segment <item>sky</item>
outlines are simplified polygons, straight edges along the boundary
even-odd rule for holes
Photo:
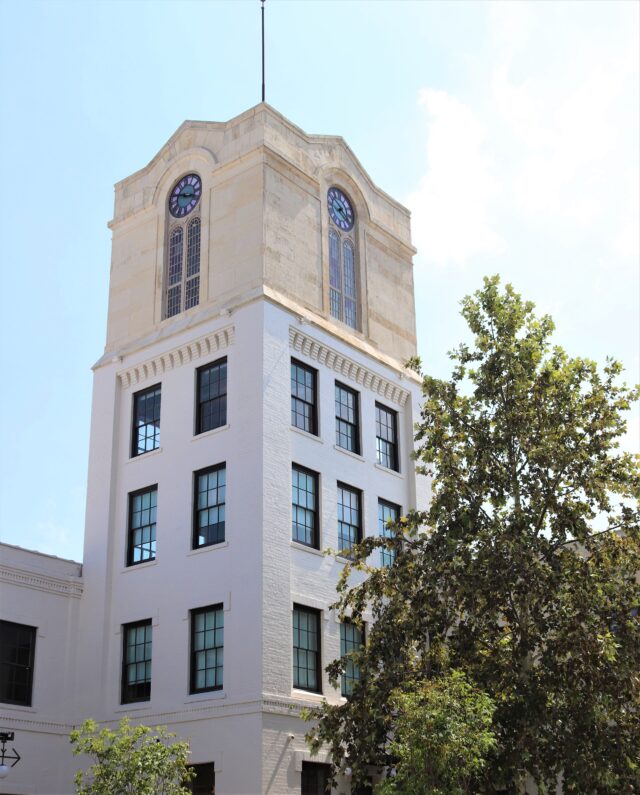
[[[468,337],[458,302],[481,287],[483,276],[497,273],[556,322],[555,340],[571,353],[604,362],[608,354],[624,362],[628,382],[640,382],[639,148],[639,3],[630,0],[530,2],[335,0],[266,0],[266,100],[309,134],[342,134],[376,184],[412,210],[419,352],[426,372],[446,379],[452,370],[446,352]],[[107,0],[0,0],[0,177],[3,194],[0,215],[0,540],[79,561],[82,557],[93,365],[105,348],[113,184],[147,164],[185,119],[226,121],[261,101],[259,0],[196,2]],[[624,448],[640,451],[638,409],[632,413]]]

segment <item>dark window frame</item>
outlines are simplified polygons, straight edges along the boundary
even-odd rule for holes
[[[128,684],[128,667],[131,665],[137,665],[142,662],[146,664],[152,665],[153,648],[153,628],[151,619],[145,619],[140,621],[128,623],[122,625],[122,664],[121,687],[121,704],[136,703],[150,701],[151,697],[151,675],[143,680],[138,680],[132,685]],[[145,655],[142,660],[127,661],[127,650],[130,645],[138,646],[142,644],[128,644],[129,633],[142,627],[151,629],[151,640],[147,641],[145,632],[144,644],[145,648],[148,642],[151,646],[151,650],[149,658]],[[127,688],[140,687],[142,694],[137,696],[129,694]]]
[[[161,402],[161,382],[154,385],[134,393],[132,399],[131,444],[130,454],[132,458],[140,456],[160,448],[160,424]],[[148,449],[140,449],[140,437],[139,430],[153,423],[147,423],[143,425],[138,425],[138,416],[139,402],[148,395],[156,391],[159,393],[157,419],[157,424],[152,437],[143,437],[144,439],[153,438],[153,446]]]
[[[319,473],[297,464],[293,462],[292,467],[292,498],[291,502],[292,512],[292,541],[314,549],[320,549],[320,524],[319,520],[320,484],[320,478]],[[313,479],[314,487],[315,507],[313,510],[294,502],[293,497],[293,491],[294,487],[293,474],[295,470]],[[300,508],[304,511],[309,511],[312,515],[314,520],[312,535],[312,542],[310,543],[295,537],[295,508]]]
[[[318,435],[318,418],[317,414],[318,394],[318,371],[298,360],[291,358],[291,425],[294,427],[316,436]],[[311,402],[294,393],[294,387],[293,368],[298,368],[311,376],[312,382],[311,388],[313,393]],[[304,407],[309,407],[308,417],[309,421],[309,427],[305,427],[307,416],[306,412],[300,412],[295,410],[299,403]],[[302,418],[302,425],[295,421],[298,417]],[[297,378],[294,383],[299,384]]]
[[[37,632],[37,627],[6,620],[0,620],[2,643],[0,661],[0,665],[3,670],[2,680],[3,688],[6,684],[6,692],[0,692],[0,703],[31,707],[33,698],[33,680],[35,660],[35,651]],[[10,645],[6,635],[9,631],[15,633],[14,643]],[[26,661],[18,662],[16,658],[24,655],[25,648],[28,644]],[[13,652],[13,660],[9,659],[9,651]],[[21,641],[20,636],[21,632],[27,637]],[[23,697],[18,697],[19,691],[23,691]],[[18,681],[21,677],[23,681]],[[24,641],[28,639],[28,643]]]
[[[295,689],[304,690],[308,692],[322,693],[322,636],[321,611],[317,609],[294,603],[292,615],[292,624],[293,636],[292,641],[293,663],[293,686]],[[317,648],[315,651],[306,647],[295,645],[295,634],[296,630],[295,619],[296,612],[304,614],[308,616],[313,616],[315,623],[315,632],[317,640]],[[317,686],[311,687],[296,683],[296,674],[298,670],[314,670]],[[295,663],[297,658],[296,650],[315,654],[315,665],[313,669],[307,667],[303,668]]]
[[[222,677],[224,677],[224,605],[220,603],[190,610],[190,667],[189,694],[195,694],[223,690],[223,683],[202,687],[196,687],[196,675],[198,670],[197,665],[198,654],[204,652],[206,657],[208,652],[215,651],[216,661],[217,662],[219,650],[222,650],[222,665],[214,665],[215,678],[217,681],[217,668],[222,669]],[[214,646],[205,646],[201,649],[196,649],[196,616],[216,613],[213,630],[204,630],[204,635],[208,631],[214,631]],[[222,644],[215,644],[215,636],[218,631],[222,631]],[[221,618],[222,625],[218,627],[218,613]],[[206,667],[202,670],[208,671],[211,667]]]
[[[331,769],[329,764],[304,760],[302,763],[301,780],[301,795],[326,795],[332,790],[326,786],[330,781],[330,773]]]
[[[198,549],[226,542],[226,462],[221,463],[193,472],[193,499],[192,522],[192,549]],[[213,505],[202,508],[199,507],[199,478],[212,473],[221,471],[225,471],[224,496],[224,500]],[[199,519],[201,511],[210,510],[213,508],[222,508],[223,516],[222,522],[218,521],[218,525],[222,525],[222,537],[212,541],[199,542],[200,530]],[[218,483],[217,492],[221,488]]]
[[[196,775],[195,779],[191,780],[188,784],[184,785],[191,791],[192,795],[212,795],[215,791],[215,762],[208,762],[206,763],[189,764],[193,769]]]
[[[335,412],[336,434],[336,446],[360,456],[361,447],[360,440],[360,421],[359,392],[349,387],[338,381],[335,381]],[[346,404],[340,399],[338,394],[339,390],[344,392],[353,397],[353,406],[351,407]],[[347,412],[353,410],[353,420],[345,418],[342,407],[346,406]],[[353,445],[340,443],[342,438],[353,439]],[[351,429],[351,433],[345,432],[345,429]]]
[[[384,537],[391,537],[386,531],[386,522],[380,515],[380,508],[387,508],[395,511],[397,515],[396,522],[402,514],[400,506],[390,501],[378,497],[378,524],[379,536]],[[395,551],[381,546],[380,551],[381,568],[392,565],[395,560]]]
[[[157,524],[157,506],[158,484],[153,485],[128,493],[127,543],[126,560],[127,568],[156,560]],[[134,502],[136,497],[153,493],[154,491],[156,495],[156,506],[150,506],[149,510],[155,509],[156,514],[155,521],[145,526],[149,526],[153,525],[153,538],[149,540],[149,544],[153,546],[153,553],[147,557],[144,557],[139,560],[134,560],[134,551],[137,547],[133,542],[133,534],[138,527],[133,528]]]
[[[399,471],[398,419],[398,412],[378,402],[375,403],[376,419],[376,460],[379,465],[397,472]],[[384,428],[379,418],[382,412],[389,418],[391,418],[391,424],[387,423]],[[384,433],[387,428],[392,428],[393,440],[387,439]],[[390,461],[390,464],[386,463],[386,459]]]
[[[348,619],[344,619],[340,624],[340,655],[341,659],[345,658],[347,654],[357,648],[362,648],[365,644],[366,640],[365,627],[357,627],[355,623]],[[353,684],[349,687],[349,682],[353,683],[360,680],[360,670],[357,664],[350,659],[346,659],[345,669],[341,675],[341,695],[346,698],[351,697],[353,690]],[[361,635],[358,645],[351,639],[342,636],[348,626]],[[346,648],[347,644],[351,644],[351,648]]]
[[[195,415],[195,435],[197,435],[223,427],[227,424],[228,364],[227,357],[225,356],[200,367],[196,369],[196,392],[195,396],[196,400]],[[224,366],[224,391],[212,398],[201,400],[202,378],[204,373]],[[204,407],[213,403],[219,400],[223,407],[216,410],[222,419],[216,424],[207,425],[203,417]]]
[[[364,536],[363,529],[363,491],[340,481],[337,481],[337,507],[338,529],[338,554],[342,557],[348,558],[351,546],[361,542]],[[357,497],[358,523],[344,522],[340,517],[342,509],[346,507],[352,511],[351,505],[347,506],[341,500],[341,496],[340,491],[346,492]],[[350,545],[341,548],[341,523],[352,527],[356,527],[356,541],[350,541]]]

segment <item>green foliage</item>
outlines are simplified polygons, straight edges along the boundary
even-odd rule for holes
[[[117,732],[106,728],[99,730],[96,722],[90,719],[85,721],[80,728],[72,730],[70,737],[74,755],[87,754],[95,761],[87,771],[78,771],[75,776],[76,795],[188,795],[191,791],[183,786],[194,777],[193,770],[187,767],[189,747],[187,742],[168,742],[176,736],[162,727],[132,726],[126,717],[121,720]]]
[[[395,714],[394,738],[389,745],[390,753],[396,757],[395,775],[384,780],[376,791],[380,795],[466,795],[469,783],[484,767],[486,754],[497,745],[491,727],[495,706],[488,696],[474,688],[460,671],[453,671],[449,674],[417,683],[407,683],[408,691],[397,690],[392,693],[389,703]]]
[[[450,381],[423,378],[424,405],[417,433],[419,466],[432,477],[432,498],[428,511],[411,513],[396,526],[395,538],[366,538],[343,571],[336,608],[359,622],[367,610],[375,618],[365,647],[356,654],[363,680],[346,704],[324,705],[313,713],[317,723],[308,736],[311,747],[330,746],[335,773],[351,766],[355,782],[366,782],[372,767],[388,772],[399,762],[393,742],[399,726],[392,699],[409,682],[422,683],[458,668],[497,704],[492,726],[498,742],[472,786],[473,793],[493,792],[495,783],[522,794],[528,775],[543,793],[553,793],[561,777],[565,793],[640,793],[640,623],[638,619],[640,555],[640,474],[637,458],[619,452],[618,441],[625,430],[625,414],[639,393],[620,384],[621,365],[609,359],[602,371],[590,359],[572,358],[549,342],[554,327],[550,317],[536,317],[530,305],[496,277],[485,280],[484,288],[462,302],[462,312],[476,340],[473,346],[462,345],[450,354],[455,366]],[[396,564],[382,570],[369,566],[366,559],[380,545],[396,549]],[[368,575],[361,583],[350,583],[354,568]],[[342,663],[328,666],[336,683]]]

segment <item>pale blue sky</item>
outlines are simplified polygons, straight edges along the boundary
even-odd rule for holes
[[[608,353],[625,362],[631,382],[640,380],[638,222],[639,162],[638,2],[406,2],[315,0],[267,0],[267,101],[308,133],[343,135],[375,182],[413,210],[419,345],[426,371],[445,377],[450,371],[445,352],[465,336],[457,305],[462,296],[480,287],[483,275],[498,272],[557,321],[556,339],[573,353],[603,360]],[[226,120],[260,101],[260,3],[256,0],[205,2],[45,2],[0,0],[0,174],[3,196],[0,215],[2,417],[1,448],[0,538],[7,542],[81,560],[91,393],[91,365],[101,356],[105,337],[113,184],[146,164],[185,119]],[[637,413],[625,443],[631,449],[640,447]]]

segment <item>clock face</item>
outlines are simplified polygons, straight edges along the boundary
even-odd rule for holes
[[[197,205],[201,196],[202,188],[200,178],[195,174],[189,174],[180,179],[172,190],[169,200],[169,208],[172,216],[179,218],[183,217],[190,213]]]
[[[334,186],[329,189],[327,197],[328,199],[328,206],[330,217],[337,226],[344,231],[348,231],[352,229],[354,225],[354,213],[350,201],[340,189]]]

